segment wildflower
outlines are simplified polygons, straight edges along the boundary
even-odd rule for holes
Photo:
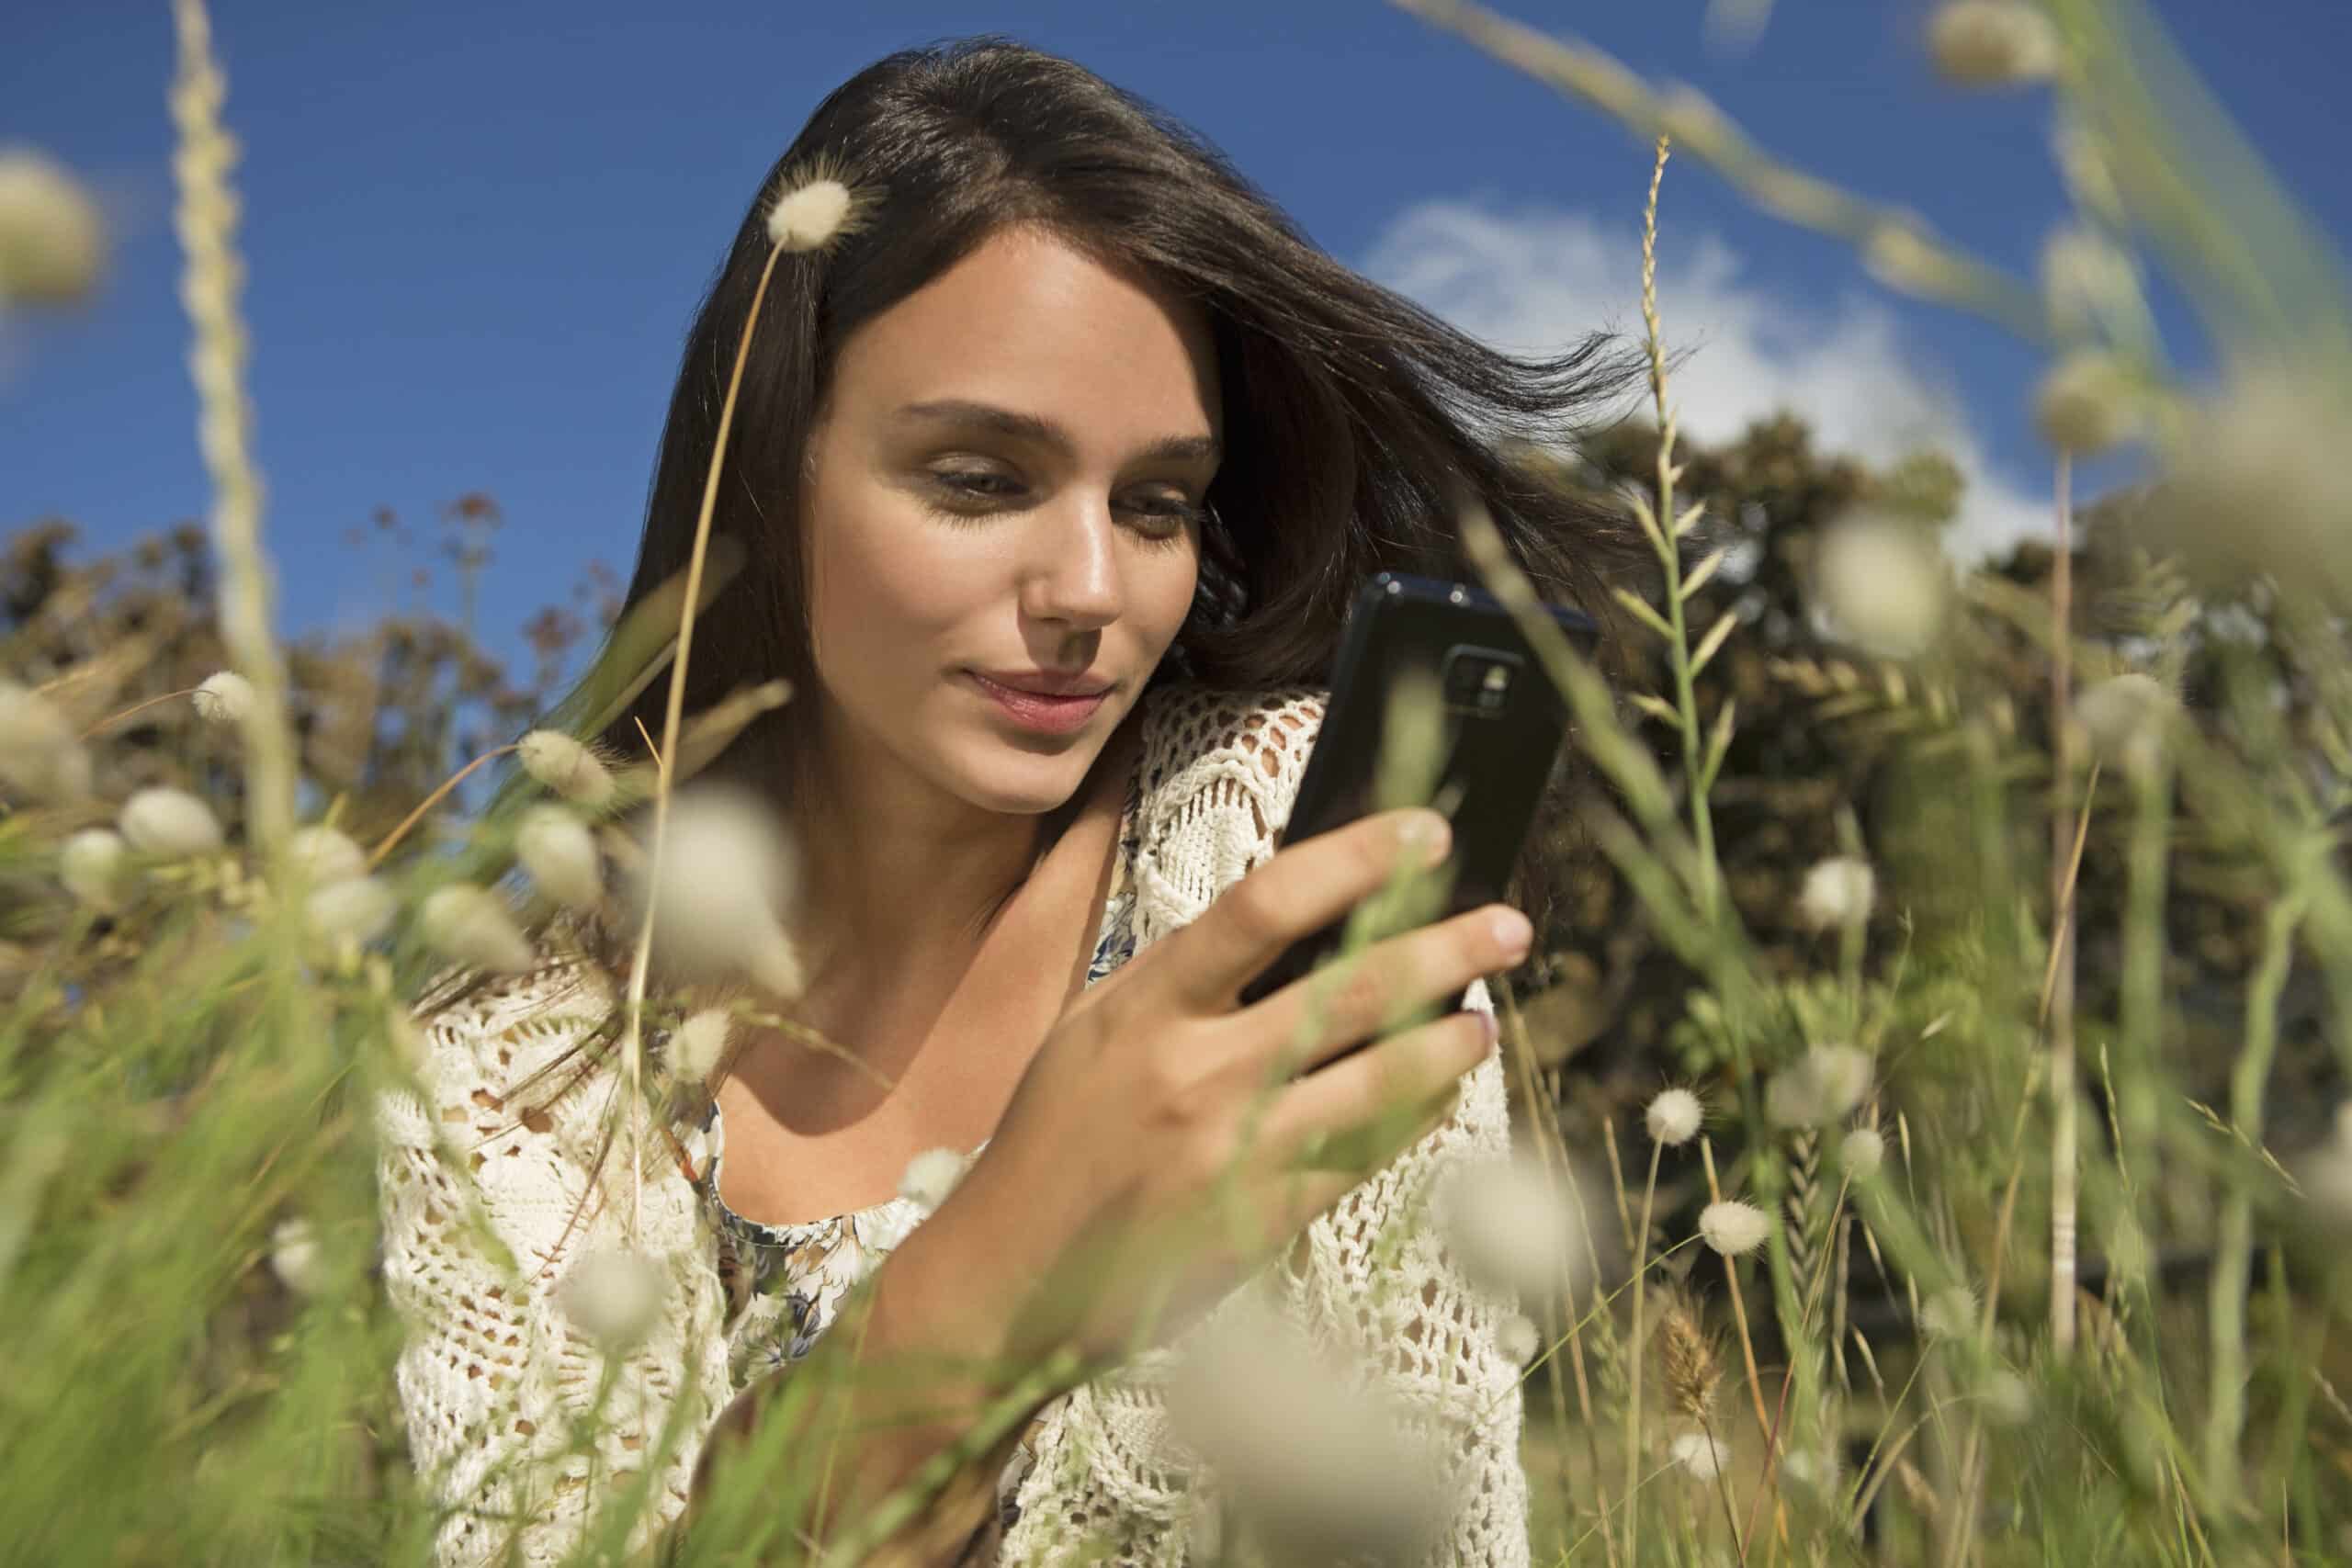
[[[560,732],[543,728],[527,732],[517,744],[517,755],[526,772],[537,782],[562,798],[594,811],[608,804],[616,789],[612,774],[585,744]]]
[[[301,828],[288,838],[288,857],[313,887],[366,875],[368,858],[353,839],[337,829],[321,823]]]
[[[955,1149],[942,1146],[926,1150],[914,1156],[904,1168],[898,1191],[927,1214],[936,1211],[957,1184],[966,1170],[966,1156]]]
[[[1770,1232],[1770,1220],[1763,1212],[1742,1201],[1727,1200],[1709,1203],[1701,1214],[1700,1233],[1706,1245],[1725,1258],[1748,1254],[1761,1245]]]
[[[731,1012],[722,1007],[698,1010],[686,1018],[670,1037],[668,1060],[673,1073],[682,1081],[699,1084],[707,1080],[723,1056],[732,1021]]]
[[[1938,71],[1949,80],[1966,86],[2004,86],[2049,78],[2054,71],[2059,54],[2057,37],[2044,16],[2024,0],[1948,0],[1929,20],[1928,43]]]
[[[824,247],[841,229],[852,207],[851,192],[839,179],[822,178],[806,182],[778,200],[769,213],[767,228],[771,242],[787,251],[813,251]]]
[[[1943,585],[1937,547],[1918,525],[1889,515],[1868,512],[1849,514],[1825,529],[1814,574],[1817,604],[1830,634],[1876,658],[1901,660],[1916,657],[1929,646],[1942,617]]]
[[[306,1218],[296,1216],[281,1221],[272,1233],[268,1256],[270,1269],[288,1288],[299,1296],[318,1296],[326,1281],[327,1274],[312,1225]]]
[[[1876,1175],[1883,1166],[1885,1149],[1884,1137],[1873,1128],[1859,1127],[1848,1132],[1840,1145],[1840,1163],[1849,1179],[1865,1180]]]
[[[2171,693],[2160,682],[2143,673],[2132,671],[2097,682],[2079,694],[2072,717],[2092,753],[2105,765],[2119,769],[2130,777],[2144,777],[2154,769],[2162,754],[2164,727],[2175,703]]]
[[[771,810],[756,798],[729,785],[704,785],[681,794],[673,805],[660,860],[650,879],[642,869],[635,879],[637,908],[641,919],[649,897],[652,905],[654,943],[665,961],[692,971],[733,970],[745,974],[767,990],[787,998],[798,996],[805,984],[798,955],[778,915],[797,896],[797,859]]]
[[[418,910],[419,930],[427,944],[443,956],[469,966],[496,973],[514,973],[529,968],[534,959],[531,946],[512,919],[503,901],[492,892],[471,884],[451,883],[435,889],[424,898]]]
[[[1672,1461],[1694,1479],[1702,1483],[1713,1483],[1729,1462],[1729,1450],[1718,1440],[1704,1433],[1686,1433],[1676,1438],[1670,1447],[1669,1451]]]
[[[153,786],[138,791],[125,803],[118,817],[118,828],[130,846],[142,852],[176,858],[194,856],[220,849],[224,838],[217,819],[203,801],[190,793],[167,786]]]
[[[251,715],[255,700],[255,690],[244,676],[232,670],[222,670],[208,677],[195,690],[192,701],[199,717],[209,724],[219,726],[233,726],[243,722]]]
[[[2173,446],[2174,468],[2152,492],[2149,524],[2159,536],[2153,547],[2177,550],[2201,566],[2269,576],[2279,590],[2301,593],[2323,589],[2342,595],[2352,582],[2352,470],[2336,456],[2344,430],[2352,427],[2352,389],[2323,365],[2274,361],[2254,364],[2233,377],[2224,396],[2191,406]]]
[[[1541,1349],[1541,1336],[1534,1324],[1523,1314],[1513,1314],[1504,1319],[1498,1330],[1497,1340],[1498,1348],[1515,1365],[1524,1367],[1532,1361]]]
[[[1974,1333],[1978,1306],[1972,1290],[1964,1285],[1956,1285],[1934,1293],[1920,1308],[1920,1326],[1932,1337],[1966,1338]]]
[[[1875,876],[1868,863],[1855,856],[1835,856],[1823,860],[1809,869],[1798,898],[1798,913],[1804,925],[1820,930],[1864,924],[1869,919],[1875,903]]]
[[[364,876],[326,882],[313,887],[304,900],[305,923],[314,937],[332,948],[346,939],[356,945],[363,945],[388,931],[397,911],[397,899],[390,888],[378,878]]]
[[[587,826],[575,813],[560,805],[543,802],[526,810],[516,829],[515,845],[517,859],[540,889],[558,903],[572,908],[593,908],[603,900],[603,879],[598,850]]]
[[[12,300],[62,304],[82,297],[96,284],[106,243],[96,203],[80,183],[58,163],[28,148],[0,151],[0,308]]]
[[[1247,1292],[1215,1315],[1173,1367],[1163,1393],[1171,1434],[1215,1470],[1238,1516],[1249,1519],[1276,1562],[1418,1561],[1442,1538],[1447,1513],[1442,1457],[1397,1404],[1363,1390],[1328,1360],[1301,1329]]]
[[[1773,1076],[1767,1088],[1767,1111],[1771,1122],[1782,1126],[1820,1126],[1841,1120],[1865,1098],[1872,1083],[1873,1068],[1870,1055],[1848,1043],[1812,1045],[1799,1060]]]
[[[1720,1365],[1713,1346],[1687,1305],[1679,1300],[1670,1302],[1660,1321],[1658,1334],[1659,1355],[1668,1398],[1677,1409],[1691,1418],[1703,1418],[1710,1409],[1720,1377]]]
[[[626,1350],[641,1340],[659,1316],[666,1293],[665,1270],[653,1259],[635,1250],[605,1249],[587,1254],[562,1280],[555,1292],[557,1303],[570,1322],[608,1352]]]
[[[1702,1108],[1696,1095],[1684,1088],[1670,1088],[1661,1092],[1651,1100],[1645,1111],[1645,1123],[1648,1134],[1654,1143],[1666,1146],[1678,1146],[1687,1142],[1697,1133],[1702,1119]]]
[[[90,793],[93,773],[89,754],[62,712],[39,693],[12,681],[0,678],[0,782],[17,795],[28,800],[55,803],[81,798]]]
[[[1446,1244],[1472,1276],[1527,1299],[1580,1288],[1585,1261],[1584,1220],[1557,1180],[1527,1156],[1515,1155],[1478,1160],[1453,1169],[1441,1190],[1431,1195],[1432,1212]]]
[[[126,845],[116,832],[100,827],[78,831],[67,839],[61,850],[59,875],[62,886],[78,901],[105,913],[119,909],[126,888]]]
[[[2141,396],[2132,375],[2112,354],[2086,348],[2067,355],[2044,376],[2035,393],[2035,413],[2038,430],[2052,446],[2078,455],[2101,453],[2139,432],[2143,417]]]

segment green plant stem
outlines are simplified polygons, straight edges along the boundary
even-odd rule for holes
[[[2252,1265],[2254,1188],[2259,1178],[2256,1156],[2264,1135],[2264,1096],[2278,1041],[2278,1010],[2290,967],[2303,908],[2301,898],[2290,893],[2271,907],[2266,921],[2263,948],[2246,996],[2243,1044],[2231,1074],[2231,1114],[2233,1132],[2248,1145],[2245,1156],[2233,1159],[2217,1229],[2215,1263],[2209,1288],[2210,1386],[2203,1459],[2207,1487],[2227,1503],[2244,1495],[2238,1453],[2245,1415],[2245,1310]]]
[[[1639,1513],[1634,1495],[1640,1483],[1639,1461],[1641,1449],[1643,1370],[1647,1345],[1643,1314],[1647,1260],[1646,1250],[1652,1219],[1656,1183],[1663,1147],[1654,1142],[1636,1235],[1633,1278],[1632,1330],[1627,1355],[1629,1393],[1627,1398],[1625,1452],[1625,1562],[1630,1565],[1638,1565]]]

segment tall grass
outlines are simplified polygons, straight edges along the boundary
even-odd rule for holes
[[[1657,583],[1621,601],[1658,689],[1614,689],[1560,639],[1475,507],[1459,520],[1477,575],[1521,620],[1598,774],[1584,829],[1690,982],[1647,1116],[1566,1099],[1538,996],[1497,986],[1524,1145],[1567,1204],[1541,1224],[1571,1229],[1557,1289],[1521,1301],[1543,1327],[1526,1372],[1538,1562],[2196,1563],[2352,1558],[2352,1412],[2342,1396],[2352,1125],[2294,1100],[2338,1097],[2352,1049],[2352,893],[2339,840],[2352,758],[2346,491],[2326,462],[2352,419],[2352,322],[2338,267],[2136,9],[2117,0],[1950,6],[1931,24],[1948,71],[2048,82],[2064,112],[2058,152],[2078,207],[2052,276],[2027,284],[1765,152],[1709,105],[1654,90],[1599,52],[1453,0],[1399,2],[1624,122],[1656,152],[1642,213],[1657,461],[1625,502],[1653,546]],[[406,1461],[389,1374],[401,1335],[378,1285],[371,1100],[413,1072],[409,999],[450,956],[453,885],[545,897],[515,867],[517,827],[552,791],[520,769],[470,818],[429,786],[387,793],[378,711],[361,697],[378,783],[334,761],[322,694],[342,678],[276,646],[249,424],[226,94],[199,0],[177,0],[180,219],[220,592],[218,724],[148,664],[153,632],[49,659],[56,627],[21,627],[5,650],[0,868],[0,1557],[35,1562],[370,1562],[420,1559],[437,1522]],[[1886,747],[1888,789],[1839,816],[1842,846],[1786,919],[1816,931],[1792,969],[1730,875],[1716,804],[1743,718],[1710,675],[1750,629],[1738,598],[1700,627],[1693,607],[1749,582],[1679,438],[1656,248],[1670,233],[1669,141],[1777,213],[1853,241],[1879,275],[2046,347],[2051,378],[2031,391],[2059,453],[2048,591],[1951,568],[1882,517],[1824,531],[1813,570],[1824,625],[1852,651],[1781,667],[1821,732]],[[663,672],[673,680],[664,732],[582,825],[656,802],[776,692],[696,716],[678,705],[695,618],[738,565],[720,542],[614,636],[565,729],[584,736]],[[2219,887],[2250,914],[2252,960],[2231,1002],[2225,1092],[2209,1103],[2176,987],[2182,890]],[[822,1458],[771,1450],[721,1472],[705,1530],[669,1544],[685,1561],[803,1561],[797,1524]],[[2075,588],[2072,457],[2136,441],[2155,477],[2128,502],[2133,559],[2094,597]],[[2218,386],[2178,385],[2135,279],[2165,265],[2224,349]],[[879,1542],[1001,1435],[984,1426],[839,1543]],[[1429,887],[1401,885],[1351,925],[1346,958],[1428,906]],[[662,1088],[634,1050],[616,1118],[659,1115]],[[186,801],[122,798],[155,784],[190,784],[243,829],[220,833]],[[1003,1410],[1086,1373],[1068,1359],[1028,1369]],[[1396,756],[1384,799],[1428,799],[1429,757]],[[646,1495],[620,1487],[592,1544],[625,1540]],[[2325,1042],[2321,1066],[2281,1077],[2306,1033]],[[2216,606],[2253,604],[2258,631],[2233,638]],[[355,864],[334,868],[317,827],[349,832]],[[628,1020],[655,1006],[640,952]],[[2112,905],[2082,901],[2093,873],[2123,889]],[[1272,1560],[1246,1529],[1222,1561]],[[2046,700],[2020,703],[2019,650]],[[1603,1160],[1573,1130],[1598,1117]]]

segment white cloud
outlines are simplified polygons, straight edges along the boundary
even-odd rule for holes
[[[1661,254],[1657,289],[1668,350],[1690,350],[1674,372],[1670,391],[1683,432],[1702,443],[1729,440],[1752,421],[1786,408],[1809,423],[1820,449],[1882,465],[1926,446],[1955,460],[1969,481],[1961,513],[1945,538],[1955,554],[1972,558],[2048,525],[2047,504],[1995,469],[1955,389],[1905,340],[1892,310],[1859,292],[1820,302],[1778,297],[1743,279],[1736,253],[1711,234]],[[1554,354],[1598,327],[1640,335],[1638,231],[1540,207],[1503,214],[1460,200],[1431,200],[1407,209],[1378,238],[1362,271],[1500,350]]]

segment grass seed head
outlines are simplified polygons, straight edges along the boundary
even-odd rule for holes
[[[1725,1258],[1748,1254],[1760,1246],[1769,1235],[1770,1223],[1768,1216],[1755,1206],[1737,1200],[1725,1200],[1709,1203],[1701,1214],[1700,1234],[1707,1246]]]
[[[695,977],[729,972],[744,975],[777,997],[795,998],[806,985],[800,960],[780,917],[797,898],[798,864],[793,845],[764,802],[732,785],[707,784],[681,792],[674,800],[658,866],[639,870],[632,883],[639,919],[651,902],[654,945],[662,961]]]
[[[254,687],[244,676],[232,670],[222,670],[206,678],[194,691],[192,700],[198,715],[208,724],[224,727],[234,727],[245,721],[252,714],[256,698]]]
[[[362,946],[389,930],[398,911],[398,900],[390,888],[376,877],[364,876],[326,882],[313,887],[304,899],[304,922],[313,937],[331,949],[345,941]]]
[[[44,804],[63,803],[85,798],[91,791],[93,775],[90,755],[64,714],[44,695],[14,681],[0,678],[0,784],[19,799]]]
[[[530,807],[522,814],[515,835],[515,857],[540,890],[560,905],[575,909],[593,909],[601,903],[604,892],[600,855],[589,828],[574,812],[560,805],[544,802]]]
[[[1943,569],[1936,545],[1918,524],[1897,517],[1864,511],[1849,514],[1825,527],[1813,574],[1816,604],[1833,636],[1876,658],[1899,660],[1914,658],[1928,649],[1940,626],[1944,609]]]
[[[419,930],[427,944],[441,956],[468,966],[495,973],[517,973],[530,968],[535,957],[530,944],[515,924],[503,900],[485,888],[467,883],[450,883],[428,894],[418,909]]]
[[[1482,1159],[1452,1168],[1431,1198],[1432,1213],[1446,1244],[1474,1278],[1526,1300],[1547,1299],[1565,1290],[1572,1293],[1583,1289],[1588,1272],[1584,1219],[1559,1179],[1527,1156],[1515,1153],[1507,1157]]]
[[[1702,1431],[1680,1434],[1673,1440],[1669,1450],[1672,1461],[1682,1472],[1695,1481],[1710,1483],[1715,1481],[1729,1461],[1729,1451],[1724,1444]]]
[[[1800,1059],[1774,1075],[1767,1086],[1767,1115],[1777,1125],[1817,1127],[1839,1122],[1868,1096],[1875,1076],[1870,1055],[1848,1043],[1811,1045]]]
[[[926,1213],[936,1211],[961,1179],[966,1168],[966,1156],[955,1149],[943,1146],[925,1150],[911,1158],[904,1170],[897,1190]]]
[[[1653,1142],[1664,1146],[1679,1146],[1695,1135],[1703,1119],[1703,1109],[1697,1096],[1688,1089],[1676,1087],[1662,1091],[1651,1100],[1645,1113],[1646,1130]]]
[[[2079,694],[2071,716],[2085,744],[2102,763],[2135,779],[2153,772],[2161,759],[2165,724],[2177,705],[2172,693],[2159,681],[2141,671],[2128,671],[2098,682]]]
[[[672,1073],[681,1081],[696,1084],[707,1083],[724,1055],[733,1021],[729,1009],[714,1007],[698,1010],[685,1018],[672,1035],[669,1043],[669,1064]]]
[[[784,195],[771,209],[766,228],[772,243],[790,252],[820,250],[839,233],[854,205],[851,191],[840,180],[827,177],[808,180]]]
[[[1950,0],[1934,14],[1928,25],[1928,46],[1938,72],[1957,85],[1976,87],[2010,86],[2047,79],[2054,73],[2060,55],[2057,37],[2046,17],[2024,0]]]
[[[2037,427],[2050,446],[2084,457],[2102,453],[2136,435],[2143,428],[2145,413],[2143,396],[2132,373],[2111,353],[2086,348],[2066,355],[2045,375],[2036,389],[2034,404]]]
[[[642,1340],[660,1314],[667,1293],[667,1273],[655,1260],[638,1251],[609,1247],[584,1255],[559,1283],[554,1296],[567,1319],[609,1353],[626,1350]]]
[[[218,851],[225,840],[220,824],[205,802],[188,792],[167,786],[151,786],[132,794],[118,816],[118,828],[130,845],[141,852],[173,858],[185,858]]]
[[[107,237],[98,207],[85,186],[57,162],[27,147],[0,150],[0,309],[14,301],[55,305],[80,299],[95,287],[103,265]]]
[[[321,823],[300,828],[288,840],[288,856],[313,887],[364,876],[367,872],[367,855],[348,835]]]
[[[526,733],[517,744],[517,755],[527,774],[561,798],[592,810],[599,810],[610,802],[616,787],[610,772],[588,746],[558,730],[537,729]]]
[[[319,1296],[327,1281],[327,1274],[313,1226],[307,1218],[296,1216],[281,1221],[272,1233],[268,1255],[270,1269],[293,1293],[305,1297]]]
[[[1513,1314],[1504,1319],[1498,1330],[1498,1347],[1513,1364],[1523,1367],[1531,1363],[1542,1348],[1541,1334],[1532,1320],[1521,1314]]]
[[[1883,1166],[1885,1149],[1884,1138],[1875,1128],[1857,1127],[1846,1134],[1840,1145],[1840,1161],[1845,1171],[1852,1179],[1864,1180],[1877,1174]]]
[[[1798,898],[1798,914],[1804,924],[1815,931],[1836,929],[1867,922],[1875,906],[1875,874],[1868,863],[1856,857],[1840,855],[1822,860],[1808,870]]]
[[[119,911],[128,890],[127,848],[122,838],[111,829],[92,827],[71,835],[61,848],[59,876],[62,886],[78,901],[96,910],[110,913]]]
[[[1670,1300],[1659,1322],[1658,1339],[1660,1362],[1669,1401],[1679,1413],[1695,1419],[1702,1419],[1709,1414],[1721,1375],[1721,1365],[1710,1338],[1702,1330],[1688,1303],[1680,1299]]]

